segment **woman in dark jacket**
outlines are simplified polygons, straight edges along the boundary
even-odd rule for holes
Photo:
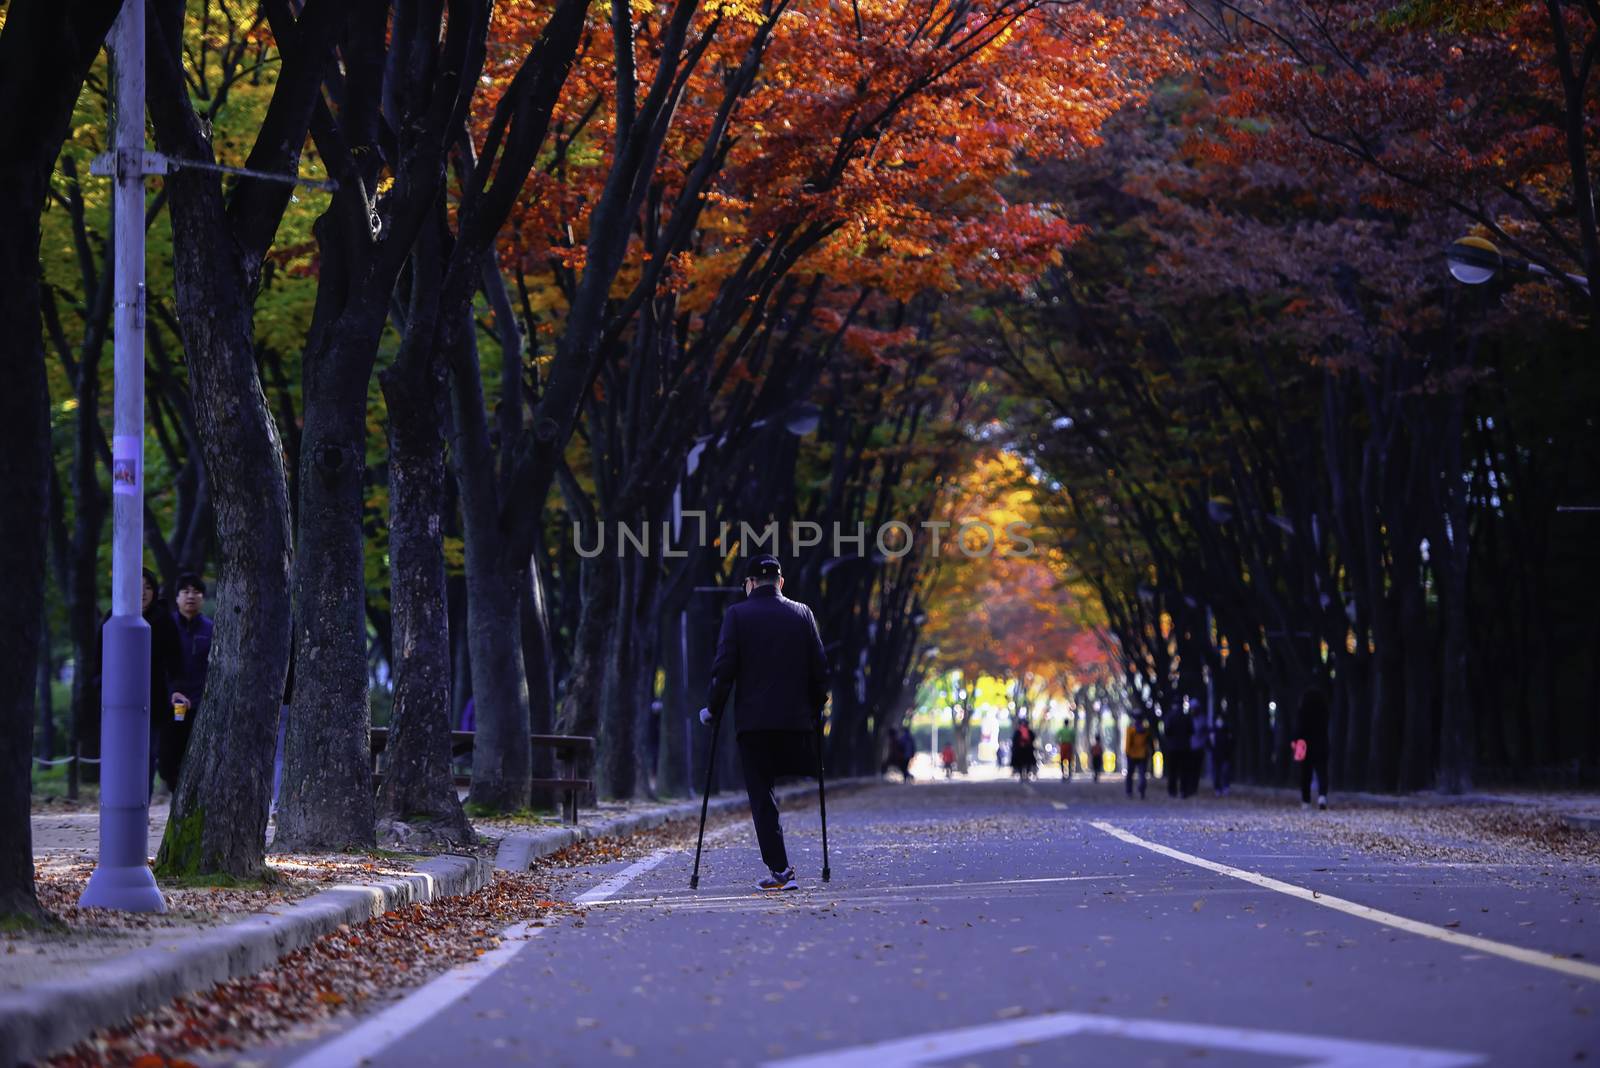
[[[1302,808],[1309,808],[1311,797],[1311,783],[1314,774],[1317,780],[1319,809],[1326,809],[1328,788],[1327,779],[1329,741],[1329,705],[1327,696],[1319,686],[1311,686],[1302,697],[1298,709],[1299,737],[1303,742],[1304,752],[1300,770]]]
[[[1025,720],[1019,722],[1012,736],[1011,749],[1011,764],[1014,771],[1024,783],[1037,771],[1036,741],[1030,726]]]
[[[143,569],[142,616],[151,628],[150,706],[150,786],[153,791],[159,750],[164,730],[172,720],[171,693],[171,680],[180,656],[178,635],[172,619],[172,611],[164,599],[158,597],[159,583],[151,570]],[[174,791],[177,783],[166,781],[168,792]]]

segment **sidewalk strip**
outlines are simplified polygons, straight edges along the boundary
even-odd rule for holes
[[[1414,920],[1247,870],[1229,866],[1147,840],[1104,821],[1091,821],[1092,826],[1125,842],[1182,862],[1375,923],[1473,951],[1493,955],[1578,978],[1600,982],[1600,965],[1507,944]]]
[[[378,1054],[471,992],[484,981],[511,961],[533,938],[549,928],[525,922],[508,927],[501,935],[503,944],[480,957],[440,975],[381,1012],[292,1062],[288,1068],[342,1068],[375,1060]],[[639,876],[682,850],[671,848],[657,851],[579,896],[573,903],[581,906],[601,903]]]

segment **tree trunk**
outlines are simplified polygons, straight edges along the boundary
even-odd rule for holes
[[[556,697],[554,679],[554,652],[542,570],[535,559],[530,561],[529,578],[522,608],[522,644],[528,691],[530,729],[532,734],[553,734],[556,728]],[[539,747],[530,753],[530,773],[535,778],[554,777],[554,753],[548,749]],[[532,809],[553,809],[559,805],[558,790],[531,790],[528,803]]]
[[[596,600],[590,613],[604,628],[604,657],[600,673],[602,678],[599,735],[597,739],[597,792],[599,796],[619,800],[632,799],[636,791],[634,690],[631,666],[637,651],[634,625],[636,614],[633,607],[639,594],[637,558],[631,556],[615,562],[612,572],[617,580],[615,595],[604,601]]]
[[[1439,752],[1439,786],[1445,793],[1464,793],[1471,789],[1475,739],[1475,700],[1470,682],[1472,653],[1469,608],[1470,526],[1468,516],[1468,489],[1462,485],[1462,446],[1466,401],[1460,392],[1448,400],[1449,414],[1442,424],[1443,455],[1438,478],[1439,515],[1442,521],[1436,533],[1439,547],[1435,557],[1441,582],[1440,602],[1443,618],[1442,655],[1442,721]]]
[[[687,669],[685,682],[686,706],[690,714],[689,772],[692,791],[703,792],[708,776],[708,770],[710,731],[698,722],[698,710],[703,706],[710,684],[710,674],[721,617],[709,596],[690,595],[684,614],[686,627]]]
[[[85,77],[121,5],[116,0],[70,3],[12,0],[0,40],[0,176],[0,335],[6,342],[0,362],[6,385],[0,392],[0,486],[5,486],[6,504],[0,511],[0,572],[8,578],[8,609],[0,626],[0,771],[0,916],[37,920],[42,914],[34,891],[30,814],[31,755],[37,667],[43,635],[45,552],[51,464],[48,390],[40,318],[40,214],[46,199],[46,186]]]
[[[618,558],[610,551],[603,551],[582,563],[584,578],[579,624],[573,642],[573,658],[558,721],[562,733],[597,736],[601,728],[600,715],[609,634],[615,626],[616,596],[620,565]]]
[[[0,391],[0,483],[6,487],[6,506],[0,510],[0,572],[9,576],[9,608],[0,624],[0,736],[5,738],[0,757],[0,918],[42,916],[34,891],[30,815],[31,745],[35,709],[34,686],[42,633],[50,444],[49,403],[40,320],[40,211],[45,199],[45,182],[66,131],[66,120],[89,60],[67,65],[53,47],[73,44],[68,20],[57,5],[17,0],[0,35],[0,67],[8,72],[0,84],[0,333],[8,340],[4,360],[6,387]],[[44,77],[44,100],[32,97]]]
[[[75,659],[71,718],[73,751],[96,762],[69,765],[69,795],[76,798],[78,782],[99,783],[101,730],[101,614],[98,602],[101,544],[107,509],[107,497],[98,483],[95,443],[100,431],[98,424],[100,396],[100,353],[85,351],[79,365],[75,393],[78,405],[72,457],[71,491],[75,508],[66,570],[70,587],[64,591]]]
[[[655,683],[660,653],[658,629],[660,568],[650,558],[638,558],[637,563],[638,584],[632,612],[635,639],[627,674],[632,684],[631,703],[634,715],[635,733],[634,755],[637,793],[654,800],[658,795],[655,779],[656,762],[651,741],[653,731],[659,744],[661,731],[660,712],[655,707]]]
[[[460,723],[467,702],[471,695],[470,654],[467,622],[466,585],[464,575],[452,574],[446,579],[448,626],[451,637],[452,674],[450,715],[452,726]],[[459,537],[459,529],[452,532]]]
[[[228,252],[232,242],[220,232],[221,202],[214,185],[191,193],[185,186],[204,183],[193,170],[171,175],[177,297],[205,462],[212,479],[220,561],[215,593],[216,614],[205,698],[198,711],[158,861],[158,871],[170,876],[216,873],[249,879],[262,873],[278,719],[290,651],[289,575],[291,556],[286,477],[279,438],[257,375],[252,336],[252,304],[240,264]],[[285,797],[295,796],[293,778],[285,780]]]
[[[474,562],[473,538],[469,531],[467,558],[468,580],[468,623],[471,646],[471,668],[477,723],[470,802],[486,811],[507,812],[527,807],[530,797],[530,717],[526,675],[522,654],[520,605],[527,574],[486,561]]]
[[[1433,750],[1432,724],[1435,687],[1439,665],[1427,616],[1420,569],[1407,577],[1405,584],[1400,588],[1402,630],[1405,635],[1405,723],[1399,743],[1398,787],[1401,792],[1412,792],[1431,786],[1432,770],[1429,758]]]
[[[219,559],[215,622],[205,699],[199,708],[157,863],[163,875],[216,874],[253,879],[262,873],[278,723],[291,645],[289,585],[292,549],[283,447],[258,374],[253,325],[253,307],[262,257],[290,196],[280,183],[237,182],[227,204],[217,175],[185,167],[165,177],[173,235],[174,288],[205,472],[210,481]],[[211,146],[189,99],[177,56],[184,6],[168,1],[147,36],[148,102],[160,150],[191,159],[211,159]],[[286,106],[272,109],[250,158],[256,168],[282,172],[296,168],[325,54],[331,52],[331,28],[319,38],[308,30],[300,36],[298,58],[286,57],[273,98]],[[294,797],[297,783],[285,781],[284,796]]]
[[[390,551],[390,602],[393,622],[394,696],[385,779],[377,800],[378,814],[385,820],[417,824],[427,839],[459,845],[469,844],[474,837],[456,792],[451,764],[450,717],[450,647],[442,540],[442,508],[445,479],[441,418],[442,380],[414,353],[403,353],[395,367],[380,376],[389,416]]]
[[[365,405],[367,378],[377,339],[359,324],[340,320],[327,347],[306,353],[298,525],[294,577],[296,688],[285,744],[285,777],[296,785],[280,799],[274,851],[314,851],[373,847],[375,815],[369,748],[370,720],[364,578],[365,541],[361,521],[365,471]]]
[[[682,797],[691,795],[689,767],[689,737],[687,730],[700,705],[692,701],[687,686],[684,642],[686,638],[682,612],[669,606],[663,613],[659,626],[663,639],[662,645],[665,685],[661,701],[655,789],[662,797]]]
[[[451,359],[451,462],[460,497],[464,537],[469,658],[476,721],[470,805],[482,812],[512,812],[530,804],[530,708],[522,647],[521,608],[527,581],[527,556],[517,564],[505,553],[494,473],[494,458],[484,417],[484,399],[469,315],[462,314],[451,330],[448,320],[441,332],[440,348]]]
[[[55,744],[52,692],[53,667],[50,652],[50,638],[47,624],[41,619],[40,648],[37,664],[37,724],[34,745],[34,754],[44,759],[53,759]]]

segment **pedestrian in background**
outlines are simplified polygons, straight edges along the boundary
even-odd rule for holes
[[[750,562],[744,585],[747,600],[730,607],[724,615],[713,666],[707,704],[700,712],[701,723],[716,729],[731,692],[735,692],[735,729],[751,811],[762,859],[771,874],[756,884],[761,891],[779,891],[797,888],[796,874],[787,856],[774,786],[780,776],[815,776],[819,769],[820,716],[827,699],[826,660],[817,624],[809,607],[782,595],[783,579],[778,559],[763,555]]]
[[[159,597],[159,582],[152,570],[142,568],[142,591],[141,614],[151,630],[149,767],[147,788],[153,796],[163,735],[167,723],[171,721],[171,682],[179,661],[179,640],[171,609],[166,601]],[[168,794],[176,788],[176,776],[163,780]]]
[[[1096,784],[1098,783],[1103,769],[1105,748],[1097,729],[1094,735],[1089,749],[1090,767],[1092,774],[1092,781]]]
[[[171,718],[164,724],[159,774],[176,789],[196,716],[201,708],[206,684],[208,662],[214,628],[213,620],[204,614],[205,585],[201,577],[193,573],[185,573],[179,577],[177,584],[177,611],[170,616],[177,632],[178,650],[177,666],[171,677],[167,706]]]
[[[1077,733],[1075,722],[1070,712],[1057,734],[1058,758],[1063,780],[1070,781],[1075,761],[1075,752]]]
[[[1180,698],[1172,707],[1162,725],[1161,747],[1164,755],[1164,775],[1169,795],[1173,797],[1189,796],[1184,792],[1194,726],[1184,701]]]
[[[1127,764],[1126,777],[1126,792],[1128,797],[1132,798],[1134,774],[1137,770],[1139,781],[1139,797],[1145,799],[1147,774],[1151,748],[1151,736],[1149,721],[1143,717],[1129,724],[1126,730],[1123,748],[1125,760]]]
[[[1183,797],[1192,797],[1198,793],[1204,763],[1209,727],[1200,703],[1197,699],[1190,699],[1189,704],[1190,721],[1192,726],[1188,756],[1184,771],[1184,778],[1181,785]]]
[[[884,755],[880,765],[880,777],[886,777],[888,771],[892,768],[899,768],[901,764],[901,751],[902,741],[900,733],[892,727],[885,730],[885,740]]]
[[[910,765],[916,754],[916,745],[912,729],[907,725],[902,727],[899,732],[899,766],[904,782],[910,782],[915,781],[910,771]]]
[[[1327,779],[1329,741],[1329,705],[1327,696],[1319,686],[1313,685],[1302,695],[1298,710],[1298,736],[1295,753],[1300,760],[1302,809],[1308,809],[1311,801],[1311,784],[1314,776],[1318,789],[1317,803],[1319,809],[1326,809],[1328,788]]]
[[[1212,756],[1215,793],[1219,796],[1227,796],[1231,782],[1231,767],[1234,744],[1234,738],[1231,726],[1226,718],[1219,716],[1215,722],[1212,735]]]
[[[1037,767],[1035,739],[1028,722],[1024,719],[1019,721],[1011,740],[1011,764],[1013,772],[1025,783]]]

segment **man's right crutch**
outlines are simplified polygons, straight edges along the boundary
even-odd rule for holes
[[[699,833],[693,872],[691,877],[690,886],[692,890],[698,888],[698,876],[710,793],[715,766],[718,740],[720,735],[720,719],[714,719],[712,723],[712,738],[708,761],[705,787],[703,794]]]
[[[823,754],[823,738],[821,716],[819,712],[817,732],[817,773],[819,788],[819,803],[822,833],[823,865],[821,878],[823,882],[829,882],[831,878],[828,849]]]

